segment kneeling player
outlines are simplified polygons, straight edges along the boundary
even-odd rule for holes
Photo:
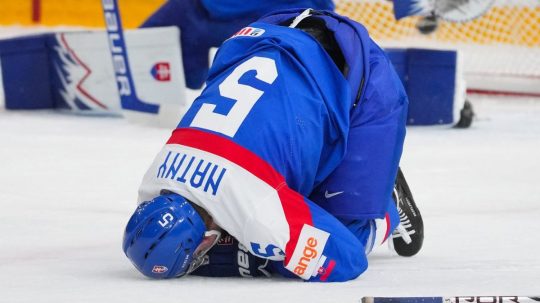
[[[413,255],[421,248],[423,233],[422,221],[398,167],[404,140],[407,99],[401,84],[383,51],[373,42],[360,24],[331,12],[306,10],[289,10],[274,13],[239,31],[220,48],[209,74],[206,88],[183,118],[145,176],[139,192],[139,206],[126,227],[123,250],[140,272],[150,277],[159,278],[179,277],[193,272],[204,275],[255,275],[274,271],[312,281],[342,281],[354,279],[367,268],[366,256],[374,245],[384,241],[394,232],[397,254]],[[392,199],[392,192],[399,203],[399,211]],[[219,237],[226,230],[232,237]]]

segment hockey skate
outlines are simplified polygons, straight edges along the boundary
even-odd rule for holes
[[[413,199],[410,189],[400,168],[399,169],[394,188],[393,198],[397,206],[400,219],[400,223],[392,233],[392,241],[390,241],[390,246],[399,256],[412,256],[418,253],[422,247],[424,235],[423,221],[420,213]]]
[[[466,100],[463,107],[460,111],[460,118],[458,122],[454,125],[454,128],[468,128],[472,125],[473,119],[475,115],[472,105],[470,101]]]

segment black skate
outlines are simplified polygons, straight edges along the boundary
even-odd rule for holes
[[[472,125],[473,119],[475,115],[472,105],[470,101],[466,100],[463,107],[460,111],[460,118],[458,122],[454,125],[454,128],[468,128]]]
[[[400,168],[399,168],[394,189],[393,198],[397,205],[400,218],[400,223],[392,234],[392,238],[391,245],[398,255],[403,256],[412,256],[418,253],[422,247],[424,235],[423,221],[420,213],[413,199],[411,191]]]
[[[434,12],[430,13],[431,14],[420,18],[417,23],[416,27],[420,32],[421,33],[425,35],[428,35],[436,31],[438,27],[439,23],[439,19]]]

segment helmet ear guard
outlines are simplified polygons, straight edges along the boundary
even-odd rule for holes
[[[199,246],[203,241],[205,235],[206,227],[203,220],[191,204],[181,196],[176,194],[165,194],[157,197],[151,201],[144,202],[139,205],[130,219],[126,227],[123,240],[123,248],[124,252],[138,270],[146,276],[158,279],[180,277],[188,273],[194,260],[194,254]]]

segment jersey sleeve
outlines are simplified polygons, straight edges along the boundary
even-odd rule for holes
[[[364,247],[352,233],[334,217],[311,201],[302,196],[303,202],[308,206],[311,217],[311,224],[300,221],[292,223],[302,225],[296,243],[291,242],[286,252],[286,258],[283,265],[287,269],[304,280],[322,282],[346,281],[356,278],[367,269],[367,261]]]

